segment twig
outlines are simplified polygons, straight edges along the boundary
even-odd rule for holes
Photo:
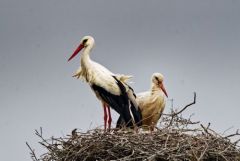
[[[27,148],[28,147],[31,152],[30,151],[31,157],[33,160],[34,161],[39,161],[39,159],[37,159],[35,152],[30,146],[26,141]]]

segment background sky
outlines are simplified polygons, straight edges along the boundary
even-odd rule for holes
[[[38,139],[34,134],[34,130],[43,127],[44,136],[49,137],[53,135],[57,137],[70,133],[72,129],[86,130],[103,125],[103,113],[101,105],[87,84],[71,77],[79,65],[79,56],[70,62],[66,61],[78,45],[82,36],[91,35],[95,38],[96,45],[91,55],[92,59],[107,67],[113,72],[134,75],[132,86],[137,93],[150,89],[150,78],[153,72],[161,72],[165,77],[165,86],[169,95],[169,99],[174,98],[174,107],[182,107],[191,102],[193,98],[193,92],[197,91],[197,104],[185,111],[185,117],[194,113],[193,119],[202,121],[206,125],[209,121],[217,132],[222,132],[231,127],[230,132],[240,128],[239,112],[240,66],[240,1],[236,0],[152,0],[148,1],[142,0],[87,0],[83,1],[77,0],[0,0],[0,148],[0,155],[2,160],[7,161],[19,160],[30,161],[30,154],[24,142],[28,141],[36,150],[38,155],[42,153],[42,148],[37,144]],[[169,111],[171,104],[168,99],[165,113]],[[116,121],[117,117],[115,113],[113,120]]]

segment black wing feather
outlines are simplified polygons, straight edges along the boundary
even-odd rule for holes
[[[126,126],[129,127],[133,127],[134,122],[131,116],[131,112],[133,115],[134,119],[138,126],[141,122],[141,112],[136,110],[140,108],[135,108],[132,102],[130,101],[126,92],[126,88],[125,87],[117,78],[113,76],[121,92],[121,94],[119,95],[115,95],[109,92],[105,89],[101,87],[94,84],[91,86],[94,91],[98,93],[101,98],[118,113],[119,113],[121,118],[122,118],[125,123]],[[130,106],[130,108],[128,107]],[[130,102],[130,105],[129,104]]]

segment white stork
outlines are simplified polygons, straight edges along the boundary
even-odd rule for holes
[[[161,116],[162,113],[165,107],[165,101],[164,94],[167,98],[168,96],[168,95],[164,86],[163,83],[164,78],[162,74],[158,73],[154,73],[152,76],[151,81],[151,89],[148,91],[137,94],[137,102],[139,106],[142,116],[142,125],[144,129],[149,128],[149,126],[151,131],[152,131],[156,125]],[[123,122],[120,117],[117,124],[117,127],[123,126],[124,122]]]
[[[83,50],[81,57],[81,65],[77,72],[74,76],[75,76],[86,81],[94,92],[99,100],[101,100],[104,111],[104,128],[106,131],[106,125],[108,121],[108,129],[110,129],[112,120],[110,110],[111,106],[116,112],[120,114],[121,118],[123,118],[126,123],[127,121],[127,127],[132,127],[136,125],[141,125],[141,114],[137,105],[134,95],[133,90],[125,82],[129,77],[122,75],[116,75],[111,72],[103,66],[91,60],[89,55],[95,43],[94,38],[90,36],[84,36],[81,41],[80,44],[68,60],[69,61],[79,53],[82,48]]]

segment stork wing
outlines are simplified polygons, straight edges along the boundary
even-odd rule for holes
[[[136,96],[133,89],[127,84],[125,82],[121,82],[115,78],[118,83],[122,85],[120,86],[124,86],[125,90],[124,88],[124,94],[125,92],[128,98],[129,104],[129,110],[134,121],[137,126],[141,126],[142,124],[142,117],[140,109],[138,106],[138,104],[136,100]],[[117,127],[122,126],[126,126],[126,122],[121,115],[120,116],[117,122]]]
[[[119,95],[115,95],[111,93],[99,85],[93,84],[91,86],[94,91],[98,96],[99,97],[110,106],[117,112],[118,112],[123,119],[126,124],[127,127],[133,127],[135,123],[136,123],[140,122],[141,118],[141,114],[137,109],[139,108],[135,108],[133,101],[127,96],[132,94],[130,92],[129,95],[125,85],[114,76],[113,77],[116,81],[116,83],[119,88],[121,92],[121,94]]]

